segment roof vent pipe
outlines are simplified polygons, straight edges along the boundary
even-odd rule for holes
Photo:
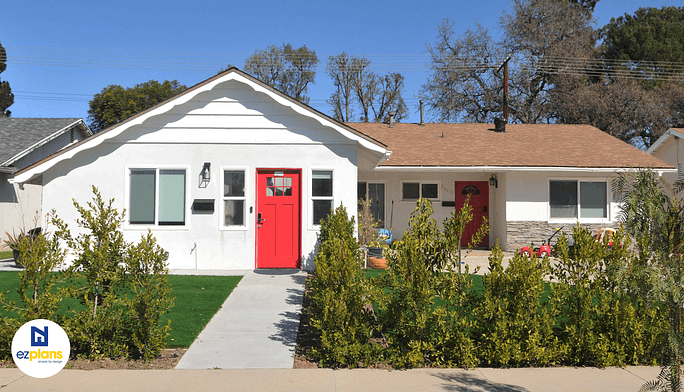
[[[495,132],[504,133],[505,133],[506,124],[506,120],[502,118],[495,118],[494,121],[495,128]]]
[[[425,125],[424,120],[424,107],[423,100],[421,100],[419,101],[420,107],[420,124],[418,125]]]
[[[392,128],[394,124],[394,119],[395,113],[396,112],[393,111],[389,112],[389,128]]]

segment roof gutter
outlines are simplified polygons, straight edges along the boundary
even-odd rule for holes
[[[493,171],[502,172],[555,172],[559,171],[589,173],[635,172],[644,168],[631,168],[619,167],[613,168],[571,167],[537,167],[523,166],[519,167],[503,166],[486,166],[378,166],[375,170],[382,172],[483,172],[489,172]],[[664,173],[677,173],[677,168],[655,168],[654,171],[661,175]]]

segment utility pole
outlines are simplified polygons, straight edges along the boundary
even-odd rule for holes
[[[504,109],[503,107],[504,117],[505,123],[508,123],[508,104],[507,100],[508,90],[508,81],[509,77],[508,64],[511,59],[510,54],[504,61],[502,65],[496,70],[497,75],[503,67],[504,71],[504,88],[503,103]]]

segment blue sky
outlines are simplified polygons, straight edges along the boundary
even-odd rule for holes
[[[87,117],[88,101],[104,87],[113,84],[129,87],[152,79],[161,81],[175,79],[189,87],[214,75],[229,64],[242,68],[246,57],[270,44],[290,43],[294,46],[306,45],[316,51],[321,61],[317,70],[316,84],[310,87],[311,106],[330,114],[330,108],[325,102],[333,91],[332,83],[324,70],[327,57],[343,52],[366,56],[377,73],[398,72],[405,76],[404,97],[411,113],[407,121],[419,121],[417,107],[420,85],[428,79],[426,45],[435,42],[437,26],[443,18],[452,19],[457,36],[480,22],[496,36],[500,15],[511,10],[507,0],[471,1],[425,0],[420,2],[356,0],[319,2],[295,1],[255,1],[251,2],[206,0],[184,1],[174,0],[98,2],[69,0],[5,1],[0,11],[0,41],[7,51],[8,58],[7,69],[0,78],[9,81],[15,96],[15,103],[10,108],[14,117]],[[682,2],[675,0],[599,0],[594,15],[599,27],[609,22],[611,18],[633,13],[641,7],[683,6]]]

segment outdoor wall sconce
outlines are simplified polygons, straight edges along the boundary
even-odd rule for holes
[[[490,188],[492,186],[496,188],[498,188],[498,182],[496,176],[493,174],[492,174],[489,180],[489,184]]]
[[[210,169],[211,163],[209,162],[205,162],[201,173],[202,178],[202,182],[206,182],[206,183],[210,182]]]

